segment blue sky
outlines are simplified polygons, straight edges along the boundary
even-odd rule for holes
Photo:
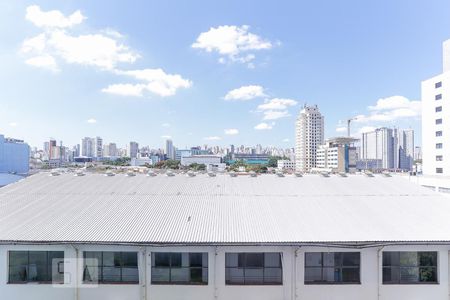
[[[303,104],[317,104],[325,117],[326,137],[345,134],[340,121],[358,115],[353,127],[354,134],[378,126],[410,127],[420,130],[420,82],[441,72],[441,51],[443,41],[450,38],[450,2],[445,0],[416,1],[406,0],[352,1],[129,1],[0,1],[0,133],[25,140],[31,144],[41,147],[43,141],[51,136],[71,146],[85,136],[102,136],[105,142],[116,142],[121,146],[131,140],[154,147],[162,147],[165,137],[170,135],[178,147],[197,145],[259,144],[293,147],[295,118]],[[416,142],[420,145],[420,131]]]

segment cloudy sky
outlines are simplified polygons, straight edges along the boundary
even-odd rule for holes
[[[43,141],[51,137],[70,145],[76,144],[83,136],[102,136],[106,142],[117,142],[120,146],[131,140],[155,147],[161,147],[165,138],[171,137],[178,147],[197,145],[260,144],[287,147],[293,146],[295,117],[304,104],[317,104],[326,118],[326,137],[345,134],[345,119],[356,116],[352,129],[354,134],[378,126],[411,127],[420,131],[420,82],[441,72],[441,43],[450,37],[450,2],[445,0],[418,1],[404,0],[360,1],[356,0],[264,1],[255,0],[199,1],[17,1],[0,1],[0,133],[25,140],[32,145],[41,147]]]

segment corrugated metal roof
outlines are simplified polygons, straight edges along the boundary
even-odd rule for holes
[[[84,176],[38,174],[0,189],[0,241],[45,242],[147,243],[187,243],[202,244],[279,243],[413,241],[450,241],[450,199],[400,178],[394,177],[352,175],[348,177],[308,175],[303,177],[266,175],[256,177],[219,175],[213,178],[203,173],[191,178],[184,175],[149,177],[142,175],[131,177],[120,175],[109,177],[99,174],[88,174]]]

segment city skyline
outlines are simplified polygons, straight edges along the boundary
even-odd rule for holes
[[[450,37],[450,22],[445,13],[448,3],[441,1],[439,5],[427,8],[389,3],[390,11],[381,10],[383,5],[367,8],[354,3],[338,4],[330,3],[319,10],[308,3],[283,5],[230,2],[226,5],[218,4],[222,9],[197,1],[188,5],[171,2],[126,6],[112,2],[107,12],[102,8],[103,2],[69,2],[64,5],[54,1],[1,3],[0,16],[5,24],[0,29],[4,41],[0,49],[0,61],[4,67],[1,80],[5,83],[0,92],[0,131],[7,136],[23,139],[32,146],[39,146],[51,136],[67,145],[76,145],[83,136],[101,136],[104,140],[123,145],[133,140],[143,144],[163,146],[169,136],[180,145],[198,145],[261,144],[289,148],[295,145],[295,119],[303,104],[317,104],[326,118],[325,137],[346,135],[346,119],[359,116],[352,124],[353,133],[384,126],[415,129],[420,146],[420,82],[441,72],[441,43]],[[274,12],[285,15],[286,22],[275,23],[268,18]],[[191,13],[197,9],[207,13],[200,21]],[[99,45],[108,55],[101,56],[89,44]],[[177,21],[168,27],[167,15],[173,16]],[[73,52],[80,47],[87,47],[83,54]],[[195,26],[185,27],[182,23],[192,23],[195,18]],[[218,34],[228,36],[226,40],[217,39]],[[135,16],[136,22],[130,22],[129,15]],[[251,16],[243,11],[255,9]],[[151,13],[151,20],[146,18],[145,11]],[[16,28],[13,34],[7,28]]]

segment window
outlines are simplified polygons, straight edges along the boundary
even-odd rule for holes
[[[443,148],[443,144],[441,143],[436,143],[436,149],[442,149]]]
[[[8,283],[15,283],[38,282],[41,283],[64,283],[64,251],[9,251],[9,276]]]
[[[442,124],[442,119],[436,119],[435,122],[437,125]]]
[[[442,94],[439,94],[435,96],[435,100],[441,100],[442,98]]]
[[[436,157],[436,161],[443,161],[443,156],[441,155],[437,155]]]
[[[305,253],[305,284],[338,284],[353,283],[360,284],[360,252],[311,252],[309,253]]]
[[[152,254],[152,269],[151,280],[152,284],[163,284],[204,285],[208,284],[208,253],[178,253],[156,252]]]
[[[83,252],[84,260],[83,283],[139,283],[138,264],[138,257],[137,252],[111,252],[89,251]]]
[[[442,131],[436,131],[436,137],[438,137],[442,136]]]
[[[437,283],[437,252],[383,252],[383,284],[408,284],[431,283]]]
[[[438,174],[442,174],[443,172],[443,168],[436,168],[436,173]]]
[[[282,285],[282,272],[281,253],[226,253],[225,261],[226,267],[226,285]]]
[[[439,82],[435,83],[435,88],[439,88],[442,87],[442,82]]]
[[[435,108],[435,112],[441,112],[442,110],[442,106],[439,106]]]

